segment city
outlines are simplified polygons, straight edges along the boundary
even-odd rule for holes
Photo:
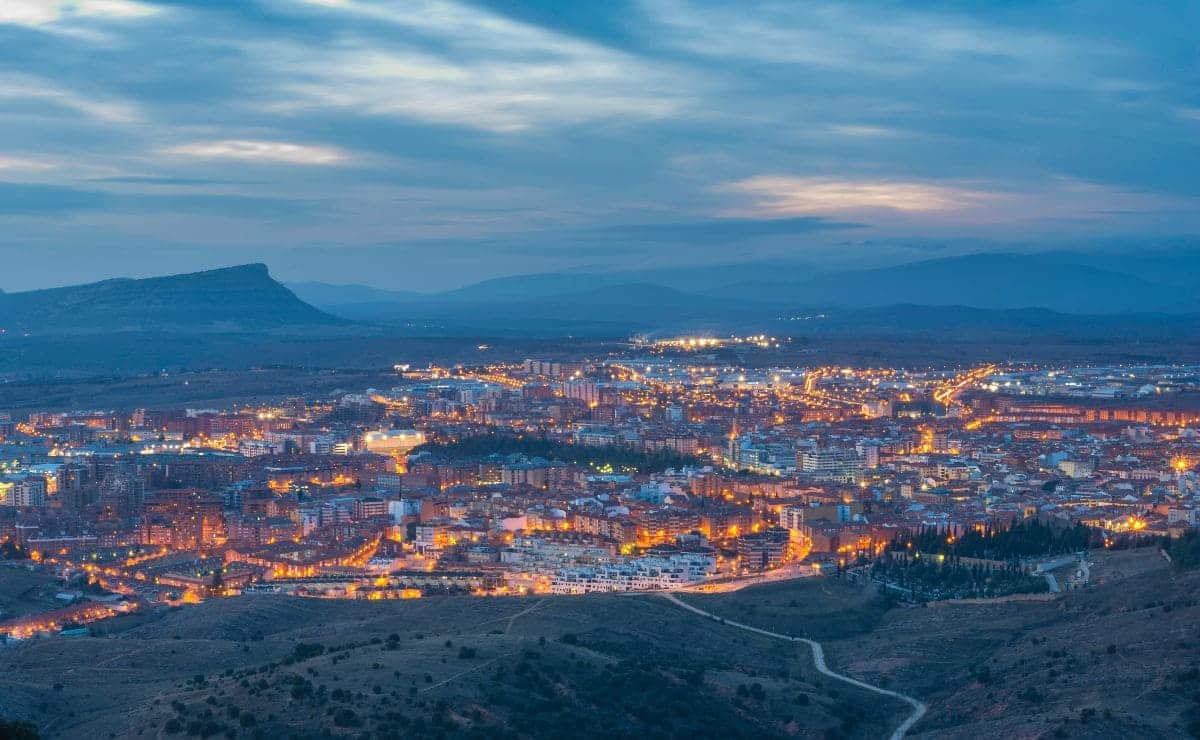
[[[0,0],[0,740],[545,740],[877,740],[1200,738],[1200,74],[1198,2],[919,3],[692,0]]]
[[[737,339],[677,338],[646,345],[633,343],[618,357],[545,360],[481,367],[395,367],[394,386],[253,407],[44,411],[0,417],[0,540],[8,565],[54,578],[43,604],[24,615],[0,615],[0,633],[12,640],[69,631],[116,615],[214,599],[268,593],[325,598],[382,600],[458,592],[486,596],[656,590],[729,590],[775,578],[837,575],[889,557],[896,543],[933,529],[950,544],[967,533],[1006,528],[1029,518],[1088,531],[1076,556],[1021,586],[1053,591],[1088,585],[1076,571],[1089,550],[1179,537],[1200,525],[1200,366],[1000,367],[931,370],[725,366],[701,349]],[[1046,551],[1037,557],[992,558],[1041,575],[1048,561],[1076,552]],[[769,360],[777,339],[751,337],[757,360]]]

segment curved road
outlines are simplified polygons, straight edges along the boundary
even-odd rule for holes
[[[660,592],[659,595],[678,606],[701,616],[721,622],[726,625],[735,627],[784,641],[806,643],[811,649],[815,668],[821,674],[878,694],[898,699],[910,705],[913,709],[912,713],[900,724],[890,736],[890,740],[901,740],[906,734],[923,716],[927,710],[926,704],[908,695],[878,687],[832,671],[826,665],[823,648],[819,642],[805,638],[791,636],[769,631],[723,618],[688,604],[669,593]]]

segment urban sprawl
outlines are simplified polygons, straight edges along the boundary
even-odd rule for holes
[[[34,614],[0,615],[0,641],[85,631],[88,624],[132,612],[270,592],[317,598],[394,599],[454,591],[487,596],[679,589],[717,591],[783,578],[840,576],[871,580],[903,598],[921,599],[1045,592],[1088,586],[1087,550],[1182,535],[1200,523],[1200,368],[1182,366],[1054,367],[1002,364],[946,369],[734,366],[724,361],[727,346],[767,352],[778,342],[770,336],[642,341],[617,357],[576,361],[538,360],[484,367],[395,367],[395,385],[232,409],[167,407],[0,414],[0,557],[4,567],[42,571],[59,579],[53,602]],[[1021,541],[1040,537],[1037,557],[1022,557]]]

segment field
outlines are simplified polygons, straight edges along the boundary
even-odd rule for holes
[[[883,737],[907,714],[906,706],[816,674],[806,646],[775,640],[692,614],[654,595],[597,595],[581,597],[509,598],[439,597],[403,602],[339,602],[256,595],[112,621],[96,637],[42,639],[0,652],[0,715],[34,721],[45,737],[292,736],[576,737],[717,736]],[[913,737],[1177,737],[1200,728],[1199,573],[1174,574],[1153,550],[1097,554],[1093,587],[1046,600],[897,606],[855,585],[832,579],[807,579],[761,586],[721,595],[681,594],[682,600],[727,619],[822,641],[831,669],[916,697],[930,705]]]

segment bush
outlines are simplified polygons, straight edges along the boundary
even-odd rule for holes
[[[355,727],[361,723],[355,712],[348,708],[340,708],[334,714],[333,721],[336,726],[344,728]]]

